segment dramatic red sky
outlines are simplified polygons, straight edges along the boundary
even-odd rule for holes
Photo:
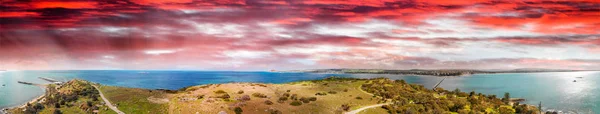
[[[355,0],[343,1],[297,0],[275,1],[253,0],[146,0],[90,1],[67,0],[59,1],[32,1],[1,0],[0,5],[0,69],[13,70],[74,70],[97,69],[148,69],[171,70],[279,70],[333,68],[438,69],[500,69],[535,68],[577,69],[600,70],[600,0],[567,0],[559,1],[539,0],[523,1],[501,0],[408,0],[404,1],[384,0]]]

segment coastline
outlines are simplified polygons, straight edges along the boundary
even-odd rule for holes
[[[37,86],[40,87],[42,89],[43,93],[43,94],[30,100],[29,101],[22,104],[17,105],[4,108],[0,109],[0,114],[5,114],[9,113],[7,111],[12,109],[19,108],[23,108],[27,106],[27,104],[31,104],[37,102],[45,97],[47,93],[47,86]]]

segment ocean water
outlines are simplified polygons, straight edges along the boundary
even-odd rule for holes
[[[20,84],[16,81],[24,81],[44,84],[49,83],[37,77],[47,77],[64,81],[76,78],[113,86],[117,86],[152,89],[178,89],[189,86],[204,84],[208,84],[237,82],[283,83],[304,80],[308,80],[321,79],[332,76],[362,78],[367,78],[386,77],[392,79],[403,79],[410,83],[422,84],[426,87],[431,88],[444,77],[424,76],[411,76],[364,74],[327,74],[293,73],[255,72],[202,71],[10,71],[6,72],[0,72],[0,108],[4,108],[22,104],[40,95],[44,92],[41,88],[35,86]],[[505,92],[509,92],[511,97],[522,98],[526,99],[525,103],[535,105],[542,101],[543,108],[547,110],[559,110],[565,112],[590,113],[600,113],[600,78],[600,72],[549,72],[545,73],[518,73],[496,74],[477,74],[472,76],[452,77],[447,77],[440,86],[448,90],[452,90],[458,88],[466,92],[474,91],[479,93],[490,94],[494,94],[498,96],[503,96]]]

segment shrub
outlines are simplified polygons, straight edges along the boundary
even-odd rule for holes
[[[203,99],[205,95],[198,95],[197,98],[199,99]]]
[[[252,96],[262,98],[266,98],[267,96],[265,94],[259,93],[253,93]]]
[[[236,93],[240,94],[243,94],[244,92],[245,91],[241,90]]]
[[[219,96],[215,97],[218,98],[227,99],[231,97],[229,95],[225,93],[226,94],[223,94]]]
[[[297,95],[298,94],[292,94],[290,98],[290,99],[294,100],[298,100]]]
[[[235,113],[238,114],[242,114],[243,110],[239,107],[236,107],[234,110]]]
[[[286,97],[281,97],[280,96],[279,100],[285,101],[289,99]]]
[[[248,95],[243,95],[243,96],[236,99],[239,101],[247,101],[251,100],[250,96]]]
[[[287,90],[286,92],[291,92],[291,90]]]
[[[53,113],[54,114],[62,114],[62,113],[59,109],[55,109]]]
[[[222,90],[218,90],[213,93],[219,94],[223,94],[226,93],[226,92]]]
[[[299,100],[303,102],[304,103],[309,103],[310,102],[308,98],[303,97],[302,96]]]
[[[294,101],[289,104],[293,106],[298,106],[302,105],[302,102],[298,101]]]
[[[286,97],[280,97],[277,102],[282,103],[283,103],[289,99]]]
[[[309,100],[312,101],[316,101],[318,99],[315,97],[309,97]]]
[[[340,108],[345,111],[349,111],[350,107],[348,104],[343,104],[343,106],[342,104]]]
[[[330,94],[336,94],[338,92],[332,91],[327,92]]]
[[[33,106],[34,109],[40,110],[44,109],[44,106],[42,105],[43,104],[37,103],[34,105]]]
[[[323,92],[319,92],[319,93],[314,94],[316,95],[318,95],[323,96],[328,94],[324,92]]]
[[[272,105],[274,103],[272,101],[268,100],[264,101],[264,103],[268,105]]]
[[[289,93],[285,93],[281,96],[285,97],[289,97],[291,95]]]
[[[268,109],[269,114],[282,114],[282,112],[278,110],[274,109]]]
[[[348,92],[348,89],[344,89],[343,92]]]
[[[355,97],[355,99],[362,100],[364,98],[360,97],[356,96],[358,97]]]

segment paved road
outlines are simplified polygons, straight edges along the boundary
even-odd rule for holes
[[[94,88],[96,88],[96,91],[97,89],[101,97],[104,101],[107,106],[112,110],[119,114],[125,114],[125,113],[121,111],[116,107],[111,104],[113,103],[109,103],[111,102],[106,98],[105,97],[102,93],[98,88],[97,86],[93,85]]]
[[[380,104],[377,104],[364,107],[358,109],[348,112],[344,113],[347,114],[356,114],[364,110],[371,108],[381,107],[381,106],[390,104],[392,103],[384,103]]]

